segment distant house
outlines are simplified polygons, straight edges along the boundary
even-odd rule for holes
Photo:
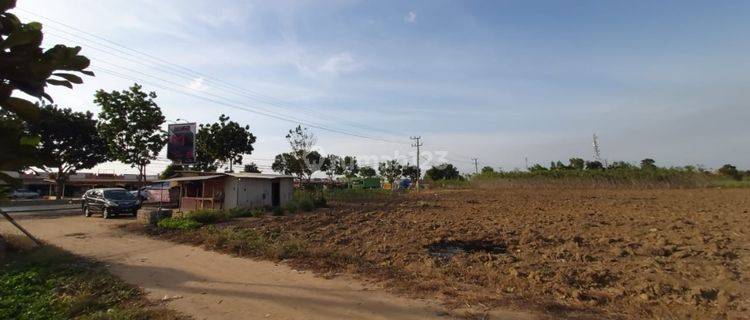
[[[291,200],[293,193],[293,176],[253,173],[217,173],[205,175],[186,175],[163,180],[170,183],[171,188],[178,188],[179,210],[184,211],[190,211],[200,209],[218,209],[249,208],[273,206],[280,206]]]

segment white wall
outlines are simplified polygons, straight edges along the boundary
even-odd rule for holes
[[[292,179],[258,179],[229,177],[225,183],[225,195],[224,208],[229,209],[237,207],[250,208],[268,206],[272,206],[272,184],[277,181],[280,182],[280,204],[283,205],[289,201],[293,195],[293,188]]]

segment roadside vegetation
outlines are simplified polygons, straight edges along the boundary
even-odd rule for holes
[[[158,306],[148,301],[142,291],[136,287],[127,284],[109,273],[104,266],[73,255],[61,249],[51,246],[46,246],[41,248],[9,254],[0,266],[0,319],[164,319],[187,319],[189,318],[176,312]]]

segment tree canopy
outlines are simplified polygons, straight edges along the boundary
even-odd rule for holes
[[[243,166],[243,172],[250,173],[262,173],[254,162],[252,162]]]
[[[139,182],[145,182],[145,168],[151,161],[156,158],[166,143],[167,136],[162,127],[165,119],[159,107],[154,100],[158,97],[155,92],[145,93],[140,85],[135,84],[127,90],[107,92],[101,89],[96,92],[94,102],[103,108],[99,115],[99,131],[109,144],[109,154],[111,158],[130,165],[139,169]]]
[[[332,182],[334,176],[343,174],[343,163],[342,165],[343,160],[338,155],[330,154],[323,158],[321,166],[321,170],[325,172],[325,173]]]
[[[375,177],[377,174],[376,170],[373,168],[369,166],[364,166],[359,169],[359,174],[361,177],[368,178]]]
[[[453,165],[448,163],[445,163],[437,166],[433,166],[425,172],[426,177],[433,181],[442,180],[456,180],[461,178],[459,171]]]
[[[345,156],[341,164],[342,168],[342,173],[345,177],[350,179],[351,178],[355,177],[358,173],[360,169],[359,165],[358,165],[356,157],[352,156]]]
[[[388,182],[392,183],[402,175],[402,171],[403,167],[397,160],[393,159],[379,163],[378,170],[381,176],[385,178]]]
[[[412,181],[416,181],[420,178],[421,174],[421,172],[420,168],[415,165],[411,165],[407,164],[407,165],[403,167],[402,172],[403,176],[407,177],[408,178]]]
[[[299,125],[290,130],[286,136],[292,150],[291,152],[277,155],[272,166],[272,170],[288,174],[293,174],[301,179],[305,177],[309,180],[314,172],[319,171],[324,163],[321,155],[316,151],[311,150],[317,141],[314,134],[304,127]]]
[[[243,154],[251,154],[254,149],[252,145],[256,142],[256,138],[249,130],[249,126],[241,126],[238,122],[230,121],[229,117],[222,114],[219,118],[219,121],[211,124],[201,124],[196,135],[196,150],[197,154],[196,165],[196,169],[206,171],[215,171],[218,166],[228,164],[231,172],[235,163],[241,163],[243,158]]]
[[[159,175],[160,180],[161,179],[166,179],[170,178],[175,175],[178,171],[185,170],[185,166],[169,163],[165,168]]]
[[[48,105],[41,108],[39,120],[29,124],[29,132],[33,135],[40,137],[40,142],[36,149],[42,161],[42,165],[38,167],[48,173],[57,183],[57,197],[62,196],[62,187],[68,179],[69,175],[81,169],[88,169],[107,160],[108,148],[107,142],[100,136],[92,112],[74,112],[68,108],[59,108],[54,105]]]

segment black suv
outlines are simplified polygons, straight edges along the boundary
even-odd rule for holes
[[[98,188],[89,190],[82,196],[82,211],[86,217],[90,217],[92,213],[101,213],[103,218],[107,219],[115,215],[122,214],[128,214],[135,215],[139,207],[139,203],[135,197],[131,193],[124,189],[120,188]]]

